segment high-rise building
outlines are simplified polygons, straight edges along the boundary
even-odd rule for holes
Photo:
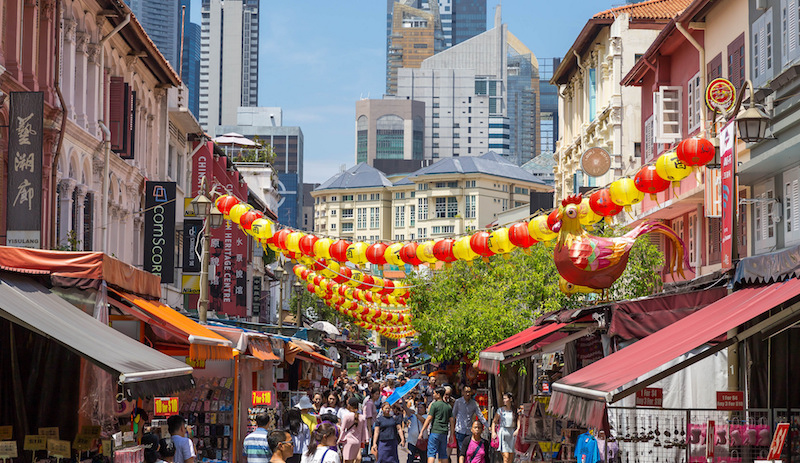
[[[539,87],[538,62],[533,52],[512,34],[508,31],[507,36],[508,49],[507,62],[507,113],[509,121],[509,148],[512,162],[518,165],[522,165],[539,154]]]
[[[446,49],[486,31],[487,10],[486,5],[486,0],[438,0],[444,41]]]
[[[410,6],[404,2],[396,2],[391,5],[392,9],[391,20],[391,30],[387,40],[387,56],[386,93],[390,95],[396,94],[397,88],[397,72],[399,68],[418,68],[425,59],[433,55],[441,49],[443,45],[440,22],[437,10],[427,11]]]
[[[257,106],[258,98],[258,53],[259,21],[259,0],[202,0],[201,56],[200,69],[199,121],[206,130],[213,131],[219,126],[237,124],[237,111],[239,107]]]
[[[159,50],[170,63],[175,70],[178,66],[179,48],[178,36],[175,31],[180,29],[179,0],[125,0],[130,7],[132,11],[144,28],[147,34],[153,41]]]
[[[556,143],[559,137],[558,129],[559,125],[558,104],[558,87],[550,83],[554,71],[560,64],[562,58],[548,58],[539,60],[539,84],[540,106],[539,110],[540,132],[540,153],[554,153],[556,149]]]
[[[185,13],[183,21],[183,31],[178,30],[178,47],[180,48],[181,38],[183,41],[183,55],[178,57],[175,66],[176,70],[181,67],[180,71],[182,80],[188,90],[188,102],[187,106],[194,116],[198,118],[199,112],[200,57],[201,43],[201,28],[199,24],[190,21],[191,13],[191,0],[180,0],[180,8],[185,6]],[[182,13],[179,8],[179,15]]]
[[[365,99],[356,102],[356,163],[367,163],[387,174],[408,173],[416,170],[425,165],[423,151],[425,106],[423,102],[408,99],[388,98],[386,99]]]

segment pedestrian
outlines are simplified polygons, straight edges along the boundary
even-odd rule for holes
[[[287,425],[287,430],[291,437],[293,450],[294,453],[287,458],[287,463],[300,463],[303,453],[306,449],[310,438],[310,428],[302,419],[302,415],[299,409],[294,408],[287,411],[284,421]]]
[[[498,438],[499,443],[498,452],[502,455],[503,463],[512,463],[514,458],[514,440],[519,430],[519,422],[517,419],[516,412],[513,401],[513,395],[509,392],[503,393],[503,407],[499,408],[496,413],[493,420],[492,439]]]
[[[471,386],[467,385],[462,388],[462,396],[456,400],[453,406],[453,413],[455,424],[455,435],[459,452],[467,437],[469,437],[471,430],[471,425],[474,419],[479,420],[484,426],[488,425],[477,403],[473,398],[474,394],[474,390]]]
[[[268,444],[272,455],[269,463],[288,463],[294,454],[293,443],[293,439],[290,432],[282,430],[274,430],[268,436]],[[246,463],[250,463],[249,457]]]
[[[367,423],[367,429],[371,432],[374,424],[374,420],[378,413],[378,405],[380,401],[381,394],[380,393],[380,387],[374,384],[363,404],[363,413]]]
[[[343,459],[345,463],[353,463],[358,459],[362,446],[368,440],[368,432],[365,419],[358,411],[360,403],[357,397],[350,397],[347,404],[347,410],[344,412],[340,427],[341,431],[338,443],[343,444],[342,451]]]
[[[269,446],[268,439],[268,427],[270,423],[270,415],[265,412],[259,412],[255,417],[256,429],[245,437],[243,443],[243,449],[248,463],[268,463],[272,455],[272,452]]]
[[[311,439],[300,463],[341,463],[341,461],[336,447],[337,443],[337,429],[335,425],[329,422],[323,422],[315,428],[311,435]]]
[[[142,436],[141,443],[144,449],[144,463],[154,463],[163,462],[160,456],[159,449],[159,444],[160,440],[158,436],[148,432]]]
[[[424,401],[417,402],[410,400],[406,409],[406,413],[408,424],[408,448],[414,461],[422,463],[427,462],[427,447],[428,437],[426,433],[421,433],[422,424],[427,417],[425,404]]]
[[[174,444],[170,438],[161,438],[159,444],[159,453],[161,460],[165,463],[173,463],[175,454],[175,448]]]
[[[318,392],[316,392],[313,396],[312,402],[314,411],[314,413],[318,415],[320,414],[320,410],[323,405],[323,397],[322,393]]]
[[[308,426],[310,431],[313,432],[318,422],[317,416],[313,412],[314,408],[312,403],[307,395],[303,395],[295,406],[296,409],[300,410],[302,419],[304,423]]]
[[[388,402],[384,402],[381,411],[381,415],[377,418],[375,428],[373,432],[373,442],[371,452],[376,458],[378,463],[399,463],[398,449],[398,445],[405,446],[405,440],[401,425],[402,425],[402,417],[393,415],[392,407]]]
[[[175,447],[174,463],[196,463],[196,453],[192,440],[186,437],[187,429],[185,419],[179,415],[173,415],[168,418],[167,423],[168,429]]]
[[[447,448],[449,430],[454,428],[454,420],[452,416],[452,407],[447,403],[442,400],[445,394],[445,390],[442,386],[435,390],[433,395],[434,401],[430,406],[428,411],[428,415],[422,427],[421,432],[424,432],[430,425],[430,431],[427,451],[428,463],[434,463],[437,458],[442,463],[447,463],[449,459]]]
[[[490,445],[490,442],[482,438],[484,427],[483,421],[474,420],[471,426],[471,438],[465,439],[459,448],[459,463],[491,463],[493,450]]]
[[[340,412],[340,400],[338,395],[334,390],[328,393],[325,404],[321,407],[320,411],[320,415],[327,414],[329,413],[337,416],[341,421]]]

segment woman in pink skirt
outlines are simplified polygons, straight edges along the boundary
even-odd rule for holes
[[[358,412],[359,401],[356,397],[352,397],[348,400],[347,409],[343,414],[340,426],[341,431],[338,443],[343,444],[342,455],[345,463],[352,463],[357,460],[363,444],[368,440],[368,432],[366,426],[366,419]]]

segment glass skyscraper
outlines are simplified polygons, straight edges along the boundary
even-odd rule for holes
[[[452,0],[451,11],[452,9],[452,45],[455,45],[486,31],[487,11],[486,0]],[[446,42],[448,38],[445,33]],[[444,23],[444,16],[442,13],[443,21]]]
[[[557,87],[549,82],[553,75],[554,70],[560,65],[561,58],[546,58],[539,60],[539,84],[540,106],[540,137],[541,153],[554,153],[559,136],[558,131],[559,124],[558,105],[558,92]]]

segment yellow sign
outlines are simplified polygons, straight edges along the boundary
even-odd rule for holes
[[[154,398],[154,415],[159,416],[173,415],[178,413],[178,397],[161,397],[159,398]]]
[[[4,459],[16,458],[18,457],[17,446],[17,441],[5,441],[0,443],[0,459],[6,460]]]
[[[181,292],[184,294],[200,294],[200,275],[194,274],[182,274],[182,288]]]
[[[47,427],[45,428],[38,428],[38,434],[44,436],[48,439],[59,440],[59,427]]]
[[[12,440],[13,436],[13,426],[8,425],[10,426],[0,426],[0,441]]]
[[[184,197],[184,217],[195,217],[193,205],[192,207],[191,202],[194,198],[190,197],[186,197],[185,199]]]
[[[112,452],[112,440],[108,439],[104,439],[101,441],[102,445],[102,454],[106,456],[111,456]]]
[[[185,363],[195,369],[205,369],[206,367],[206,360],[204,359],[192,359],[189,357],[185,357]]]
[[[81,434],[88,436],[95,437],[95,438],[100,437],[101,430],[101,426],[90,425],[86,425],[81,427]]]
[[[23,447],[25,451],[33,451],[46,450],[47,446],[47,438],[42,435],[26,435],[24,441],[24,447]]]
[[[272,399],[272,391],[252,391],[252,406],[273,406]]]
[[[71,449],[70,442],[68,441],[52,439],[48,439],[47,444],[47,451],[50,457],[63,458],[71,458]]]
[[[77,451],[87,451],[91,449],[94,440],[93,436],[82,434],[78,434],[73,443],[73,448]]]

